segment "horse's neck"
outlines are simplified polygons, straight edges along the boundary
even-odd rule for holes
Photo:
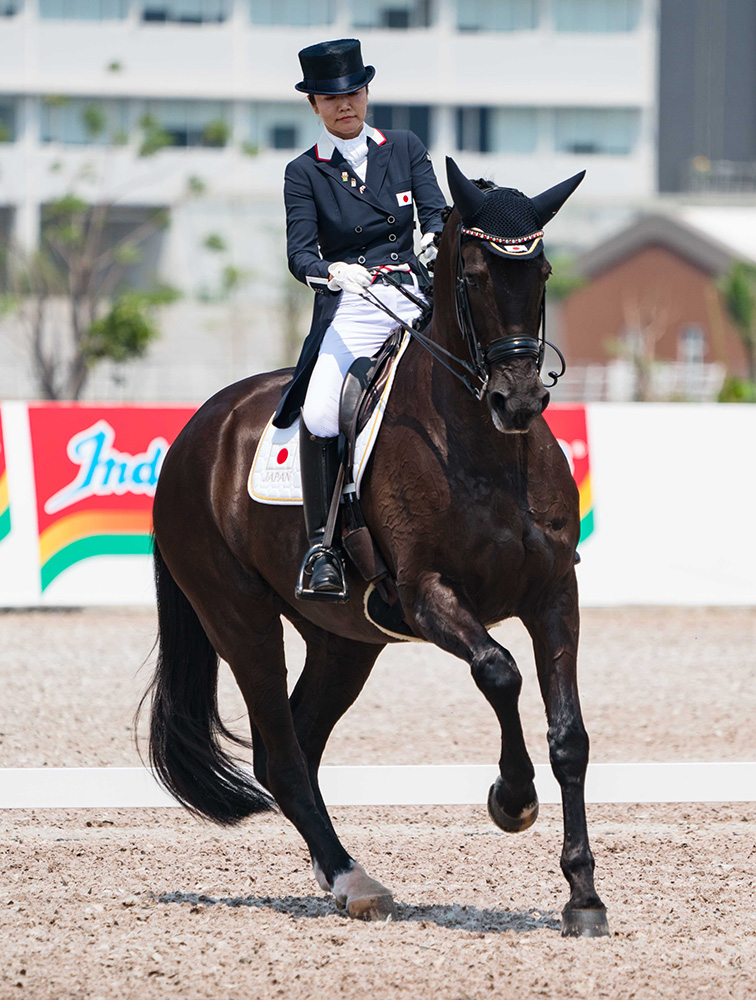
[[[478,400],[456,375],[449,371],[447,364],[460,374],[469,375],[452,359],[446,358],[446,364],[417,343],[412,363],[406,367],[400,390],[402,401],[399,406],[405,413],[409,411],[423,424],[426,432],[443,454],[456,465],[469,464],[473,469],[485,466],[522,466],[524,439],[519,435],[507,435],[496,431],[486,399]],[[470,363],[470,352],[456,325],[456,318],[450,319],[448,310],[436,302],[430,322],[424,331],[425,336],[461,360]],[[453,303],[451,316],[455,317]]]

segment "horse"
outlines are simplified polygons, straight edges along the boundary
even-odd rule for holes
[[[562,914],[563,935],[597,936],[609,934],[605,907],[597,895],[583,799],[590,743],[581,716],[576,674],[579,614],[575,567],[579,528],[578,493],[565,457],[542,415],[550,396],[541,378],[543,302],[550,264],[534,244],[487,242],[465,223],[498,192],[520,193],[468,180],[451,160],[447,169],[454,200],[438,245],[430,323],[410,344],[399,366],[361,494],[364,516],[397,589],[406,622],[414,635],[467,662],[474,682],[495,712],[501,731],[499,774],[488,796],[488,813],[501,830],[514,833],[531,827],[539,811],[532,767],[517,710],[522,677],[511,653],[490,636],[489,627],[507,618],[519,617],[532,637],[537,675],[546,711],[551,768],[561,788],[564,828],[561,867],[571,892]],[[248,495],[247,479],[256,446],[292,372],[288,369],[243,379],[212,396],[191,418],[167,453],[154,498],[154,562],[158,610],[157,664],[145,698],[151,697],[149,755],[157,779],[191,812],[226,825],[277,805],[309,848],[316,881],[351,918],[384,919],[395,913],[393,895],[346,852],[332,824],[317,782],[321,757],[333,727],[359,695],[379,654],[393,639],[366,618],[363,605],[367,583],[348,566],[349,601],[340,604],[295,601],[296,575],[307,546],[301,509],[259,504]],[[249,712],[251,741],[229,732],[220,718],[216,692],[219,656],[229,664]],[[287,618],[306,642],[306,664],[289,698],[281,618]],[[563,184],[527,201],[546,222],[565,199]],[[227,740],[252,748],[253,775],[240,763]]]

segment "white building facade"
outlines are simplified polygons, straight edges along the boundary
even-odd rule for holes
[[[213,371],[211,379],[233,377],[286,360],[273,344],[285,278],[282,176],[286,162],[317,139],[319,124],[306,99],[292,89],[300,77],[297,50],[319,40],[347,36],[361,37],[364,59],[378,68],[371,90],[372,121],[379,127],[413,128],[431,149],[443,187],[443,155],[452,154],[469,176],[485,176],[533,194],[586,167],[587,181],[550,228],[551,243],[579,249],[653,195],[656,173],[656,94],[657,0],[137,0],[0,0],[0,242],[26,249],[36,246],[44,204],[73,190],[88,200],[113,202],[124,217],[162,205],[172,210],[172,226],[153,244],[148,264],[191,299],[212,300],[223,260],[230,260],[249,277],[237,297],[235,324],[249,331],[249,349],[237,350],[232,369]],[[186,300],[177,308],[185,338],[198,345],[207,332]],[[152,157],[140,157],[141,125],[157,127],[169,145]],[[176,354],[172,324],[152,364]],[[208,233],[220,233],[228,250],[225,257],[204,247]],[[159,374],[148,388],[128,384],[131,395],[152,395],[167,384]],[[199,177],[204,184],[204,196],[186,200],[187,180]],[[225,347],[220,334],[212,356]],[[205,382],[189,395],[205,395]],[[17,391],[0,383],[0,394]],[[200,349],[198,364],[210,364]]]

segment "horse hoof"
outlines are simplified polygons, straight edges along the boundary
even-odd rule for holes
[[[562,913],[561,934],[566,937],[600,937],[609,936],[610,932],[605,908],[596,909],[575,909],[565,908]]]
[[[538,815],[539,805],[536,795],[534,801],[525,807],[518,816],[511,816],[500,806],[496,798],[496,791],[501,782],[501,778],[497,778],[496,782],[491,786],[488,797],[488,813],[493,822],[505,832],[514,833],[524,831],[534,824]]]
[[[347,914],[353,919],[384,921],[396,914],[392,893],[377,881],[369,877],[361,865],[355,863],[351,869],[336,878],[332,889],[336,903],[340,910],[346,909]]]
[[[347,913],[351,918],[369,921],[385,921],[389,918],[393,919],[396,915],[396,909],[392,894],[387,891],[383,893],[349,900],[347,904]]]

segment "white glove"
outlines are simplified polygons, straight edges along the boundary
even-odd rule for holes
[[[428,232],[423,235],[421,241],[421,249],[418,255],[418,259],[427,269],[432,270],[432,265],[436,258],[438,251],[434,241],[436,234],[432,232]]]
[[[344,290],[358,295],[373,282],[373,275],[362,265],[355,263],[336,262],[329,265],[328,271],[330,278],[327,287],[332,291]]]

